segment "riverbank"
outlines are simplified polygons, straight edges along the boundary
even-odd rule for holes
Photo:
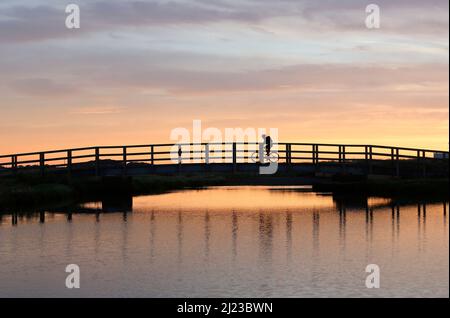
[[[411,197],[418,198],[436,198],[448,200],[449,195],[448,188],[449,183],[448,179],[417,179],[375,178],[360,179],[344,178],[315,178],[311,176],[260,176],[241,174],[234,175],[224,174],[212,174],[208,175],[145,176],[135,177],[88,177],[72,179],[57,176],[42,178],[35,176],[20,176],[0,179],[0,207],[24,207],[43,206],[51,204],[70,204],[100,199],[106,196],[130,196],[163,193],[168,191],[192,188],[226,185],[312,185],[314,191],[339,193],[349,195],[360,195],[393,198]]]
[[[212,176],[156,176],[134,177],[83,177],[71,179],[64,177],[49,177],[43,178],[31,176],[23,176],[0,179],[0,207],[31,206],[37,206],[45,204],[49,204],[62,203],[66,204],[81,201],[97,200],[105,196],[114,196],[119,195],[124,196],[163,193],[167,191],[187,188],[200,187],[225,184],[225,180],[223,177],[211,175]]]

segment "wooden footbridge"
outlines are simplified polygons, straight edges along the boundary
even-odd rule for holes
[[[277,171],[297,174],[348,174],[367,175],[371,174],[414,177],[448,176],[449,159],[449,151],[373,145],[366,145],[299,143],[275,143],[269,158],[263,155],[261,144],[248,142],[232,142],[227,143],[154,144],[146,145],[112,146],[101,146],[4,155],[0,155],[0,177],[21,174],[61,174],[85,176],[113,176],[124,175],[131,176],[157,174],[220,172],[258,172],[259,167],[273,163],[278,164]]]

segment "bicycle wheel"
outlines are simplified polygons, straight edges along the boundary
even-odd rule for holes
[[[250,158],[254,163],[259,162],[259,157],[257,152],[253,152],[250,157]]]
[[[267,158],[268,158],[268,159],[271,163],[275,163],[278,162],[279,158],[279,157],[278,153],[274,152],[271,152]]]

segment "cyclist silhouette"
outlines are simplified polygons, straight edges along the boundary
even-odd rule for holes
[[[253,162],[258,162],[263,163],[268,161],[272,163],[277,162],[278,162],[279,158],[278,153],[276,152],[272,152],[273,142],[272,138],[264,134],[261,136],[263,140],[263,143],[259,143],[259,148],[260,149],[255,152],[254,151],[250,157]]]
[[[271,149],[273,145],[273,143],[272,139],[269,135],[264,137],[264,134],[263,137],[265,140],[265,144],[266,156],[269,156],[271,152]]]

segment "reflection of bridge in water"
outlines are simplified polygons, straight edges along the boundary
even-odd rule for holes
[[[217,254],[217,243],[221,246],[227,241],[229,257],[233,263],[242,258],[241,251],[253,239],[256,246],[255,254],[261,267],[269,271],[278,257],[282,256],[289,265],[298,257],[299,247],[304,254],[307,247],[312,264],[319,263],[324,248],[329,249],[330,244],[335,244],[338,253],[343,257],[352,250],[352,246],[362,244],[369,254],[374,243],[380,239],[380,229],[388,239],[391,235],[392,248],[405,241],[403,237],[412,238],[420,251],[427,251],[427,237],[431,233],[426,231],[428,211],[428,203],[417,203],[413,205],[400,205],[392,202],[363,206],[357,206],[335,201],[334,212],[330,214],[330,208],[319,208],[307,211],[252,212],[252,213],[232,211],[228,213],[216,214],[210,211],[196,212],[195,216],[181,211],[170,213],[151,210],[147,213],[148,236],[147,241],[150,262],[156,262],[163,241],[168,239],[177,264],[181,266],[194,238],[200,246],[198,251],[207,265]],[[11,224],[15,227],[30,220],[35,220],[43,225],[51,214],[65,215],[67,224],[77,223],[77,217],[93,216],[92,222],[96,223],[95,247],[102,241],[98,233],[102,220],[102,215],[121,214],[124,227],[121,238],[123,245],[121,249],[126,259],[129,242],[128,222],[134,222],[129,208],[118,207],[115,212],[104,214],[101,205],[97,208],[93,206],[76,209],[45,211],[23,214],[0,215],[0,224],[7,222],[6,218],[11,218]],[[439,208],[433,202],[431,228],[435,228],[438,223],[442,223],[446,230],[448,202],[442,204],[442,221],[438,222],[436,218],[439,214]],[[256,231],[254,238],[249,237],[249,222]],[[416,217],[417,231],[414,237],[407,236],[414,232],[414,213]],[[169,221],[173,226],[174,233],[169,234],[166,227]],[[316,269],[312,268],[311,280],[318,279]],[[284,239],[284,244],[280,246],[280,238]],[[217,240],[218,234],[221,238],[221,244]],[[216,232],[220,223],[220,233]],[[350,231],[347,229],[350,219]],[[300,242],[309,242],[307,246]]]
[[[29,174],[38,173],[42,175],[49,174],[56,174],[72,176],[119,176],[123,175],[132,176],[143,175],[206,172],[257,172],[260,166],[268,164],[265,156],[260,155],[263,150],[262,144],[246,142],[227,143],[167,144],[91,147],[5,155],[0,155],[0,175]],[[370,145],[328,144],[288,143],[275,143],[273,151],[276,155],[279,172],[292,172],[297,174],[326,173],[348,173],[364,175],[371,174],[402,176],[448,176],[448,164],[449,152],[425,149]]]
[[[78,217],[86,222],[92,215],[92,222],[96,224],[95,247],[101,242],[99,234],[102,218],[117,215],[121,216],[124,228],[121,233],[123,258],[126,258],[131,233],[127,229],[131,223],[145,221],[150,262],[156,261],[163,242],[170,245],[177,264],[181,265],[187,253],[195,240],[204,263],[210,262],[216,255],[218,246],[228,245],[228,255],[233,263],[238,259],[242,259],[241,250],[252,241],[255,246],[255,256],[259,261],[261,267],[269,271],[277,257],[283,256],[288,263],[298,258],[299,248],[303,250],[307,247],[311,263],[318,263],[325,248],[329,249],[330,244],[334,244],[337,252],[343,257],[356,245],[363,245],[368,254],[381,237],[391,238],[392,248],[396,248],[400,242],[405,242],[404,237],[412,238],[420,251],[427,251],[427,239],[431,234],[430,230],[440,223],[447,227],[447,216],[448,202],[442,203],[417,202],[413,204],[400,204],[392,201],[378,202],[361,205],[361,201],[356,203],[337,199],[333,206],[271,212],[271,211],[241,212],[234,210],[216,213],[212,211],[198,211],[194,213],[174,210],[170,212],[148,208],[145,212],[133,212],[132,200],[110,202],[94,203],[84,206],[25,213],[0,214],[0,224],[8,223],[15,227],[34,221],[44,225],[49,217],[51,224],[55,216],[63,216],[66,220],[58,220],[76,226]],[[316,269],[312,268],[311,280],[318,279]],[[427,228],[427,219],[431,214],[432,221]],[[172,230],[168,231],[167,224],[171,224]],[[310,242],[304,247],[301,242]],[[437,221],[440,214],[443,221]],[[417,230],[413,236],[415,226]]]
[[[252,210],[243,204],[234,209],[230,206],[221,210],[194,204],[187,208],[186,203],[178,205],[171,195],[162,195],[160,199],[144,197],[135,199],[134,205],[115,201],[90,203],[83,206],[24,213],[4,214],[0,216],[0,236],[3,242],[3,253],[18,263],[5,262],[17,268],[25,253],[33,255],[27,258],[30,264],[42,264],[44,257],[46,262],[59,266],[52,256],[64,257],[61,261],[89,260],[82,265],[96,270],[112,264],[119,272],[140,268],[142,275],[132,276],[141,279],[147,273],[155,273],[141,285],[146,288],[179,282],[184,277],[205,277],[205,284],[212,284],[215,289],[218,276],[222,277],[221,286],[229,281],[228,289],[241,280],[246,280],[246,288],[253,289],[273,284],[292,287],[294,291],[306,290],[308,296],[311,288],[321,288],[324,277],[333,280],[347,273],[364,289],[364,269],[367,264],[380,264],[386,274],[386,282],[406,271],[408,275],[395,283],[403,289],[402,279],[409,282],[411,275],[438,271],[437,283],[448,267],[448,233],[447,214],[448,202],[398,202],[377,199],[350,201],[336,197],[319,198],[315,196],[286,194],[285,197],[305,197],[304,203],[298,206],[285,204],[280,209],[267,207],[264,202]],[[334,289],[339,296],[343,287],[339,282]],[[271,199],[279,194],[269,193]],[[428,288],[435,286],[433,280]]]
[[[366,204],[362,206],[361,201],[353,202],[334,198],[334,210],[338,213],[339,239],[343,245],[346,240],[346,233],[348,213],[357,214],[365,213],[365,230],[366,240],[371,241],[373,234],[373,228],[377,212],[390,210],[391,228],[393,239],[399,236],[403,208],[410,210],[416,206],[417,216],[417,222],[419,230],[426,225],[428,203],[424,202],[409,203],[404,205],[388,200],[371,204],[366,199]],[[132,197],[110,200],[80,206],[61,209],[50,209],[30,212],[5,214],[0,214],[0,224],[5,221],[4,219],[10,217],[12,225],[17,226],[21,220],[37,220],[41,223],[45,223],[47,215],[65,215],[68,223],[75,221],[77,215],[93,215],[96,222],[101,222],[101,214],[106,213],[121,213],[125,223],[129,214],[133,212]],[[282,215],[285,223],[286,246],[288,250],[292,247],[293,225],[294,215],[303,211],[291,211],[272,213],[268,212],[250,213],[258,223],[259,240],[261,245],[261,253],[269,253],[272,249],[272,242],[275,225],[278,221],[277,216]],[[319,241],[321,217],[321,213],[330,213],[330,207],[314,208],[311,214],[312,230],[312,239],[315,249],[319,249]],[[236,256],[239,224],[239,218],[245,214],[232,210],[229,214],[231,227],[232,253]],[[205,256],[208,257],[211,231],[211,223],[214,216],[206,210],[203,215],[204,228]],[[177,214],[177,235],[180,246],[182,243],[185,216],[180,210]],[[159,212],[151,210],[150,225],[150,232],[154,234],[156,227]],[[448,202],[443,202],[442,207],[443,224],[447,225],[447,216]],[[270,255],[262,255],[264,259]],[[435,205],[438,203],[429,203]]]

